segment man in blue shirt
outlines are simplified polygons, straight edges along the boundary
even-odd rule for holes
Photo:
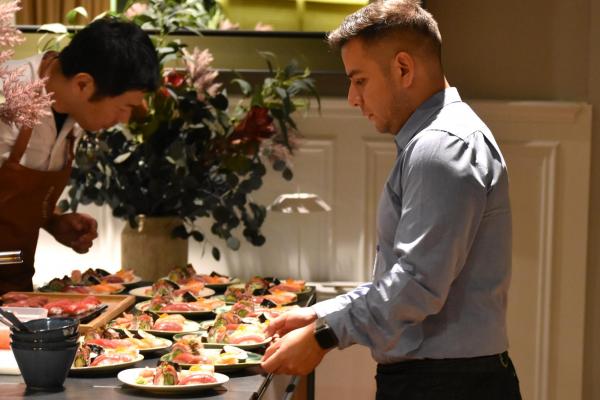
[[[269,372],[305,375],[316,367],[327,351],[335,346],[342,349],[356,343],[368,346],[377,362],[377,399],[520,399],[518,380],[507,352],[506,309],[511,263],[511,221],[506,164],[491,132],[446,80],[441,63],[441,38],[435,19],[414,0],[390,0],[372,3],[346,18],[340,27],[328,35],[330,46],[340,49],[346,73],[351,81],[347,100],[373,122],[377,131],[394,135],[398,156],[382,193],[378,211],[378,243],[372,281],[346,294],[282,316],[272,321],[266,333],[280,337],[266,351],[262,365]]]

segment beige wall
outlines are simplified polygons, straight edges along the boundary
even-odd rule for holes
[[[470,0],[429,0],[426,4],[439,22],[444,42],[444,61],[449,79],[469,98],[492,99],[587,100],[588,92],[588,58],[590,19],[589,12],[591,0],[514,0],[492,1]]]
[[[444,59],[449,80],[461,89],[466,98],[491,99],[581,100],[593,105],[592,161],[591,165],[587,279],[584,378],[584,399],[600,399],[600,328],[600,195],[600,117],[597,111],[600,105],[600,0],[515,0],[493,1],[467,0],[428,0],[428,7],[439,22],[444,40]]]

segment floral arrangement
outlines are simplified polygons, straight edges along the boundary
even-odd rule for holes
[[[25,82],[21,79],[23,72],[22,68],[11,69],[4,65],[14,54],[13,48],[24,41],[23,35],[14,25],[14,14],[20,9],[18,0],[17,1],[0,2],[0,120],[7,124],[14,124],[19,127],[32,128],[39,123],[42,118],[50,114],[51,96],[42,92],[44,87],[45,80],[35,80],[31,82]]]
[[[266,207],[252,200],[252,193],[261,187],[269,164],[287,180],[293,177],[289,161],[297,142],[297,131],[292,115],[295,111],[308,105],[308,96],[317,95],[308,69],[301,69],[294,61],[284,68],[275,68],[275,58],[265,52],[269,73],[262,83],[254,86],[239,77],[228,84],[242,93],[233,105],[223,82],[218,82],[218,71],[211,67],[213,57],[207,49],[186,50],[185,46],[164,34],[154,38],[163,68],[163,82],[158,91],[148,96],[146,107],[137,111],[129,124],[95,134],[85,133],[78,146],[67,199],[60,202],[61,209],[75,211],[80,204],[110,205],[115,217],[127,219],[132,227],[137,227],[137,216],[177,216],[184,222],[173,231],[174,236],[183,238],[192,237],[200,242],[208,240],[198,226],[199,219],[206,218],[212,220],[211,233],[224,240],[230,249],[238,250],[241,236],[253,245],[260,246],[266,241],[260,230],[266,216]],[[220,250],[212,243],[212,255],[219,260]]]
[[[129,0],[124,8],[125,10],[124,16],[146,29],[158,29],[167,32],[173,32],[179,29],[185,29],[197,32],[204,29],[219,29],[226,20],[219,4],[214,0],[148,0],[145,2]]]
[[[231,22],[224,14],[220,5],[216,0],[148,0],[144,2],[137,0],[129,0],[124,7],[126,18],[134,21],[145,28],[164,30],[171,32],[181,28],[198,33],[202,30],[210,29],[231,30],[239,29],[239,24]],[[272,30],[272,26],[258,22],[254,30]]]

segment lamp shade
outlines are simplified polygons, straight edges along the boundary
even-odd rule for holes
[[[330,211],[331,207],[322,199],[318,195],[310,193],[291,193],[279,195],[269,207],[269,210],[282,213],[291,214],[295,213],[300,214],[306,214],[324,211]]]

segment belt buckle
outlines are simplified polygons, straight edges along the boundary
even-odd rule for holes
[[[509,362],[508,355],[504,352],[499,354],[499,358],[501,365],[505,368],[507,368],[509,366]]]

